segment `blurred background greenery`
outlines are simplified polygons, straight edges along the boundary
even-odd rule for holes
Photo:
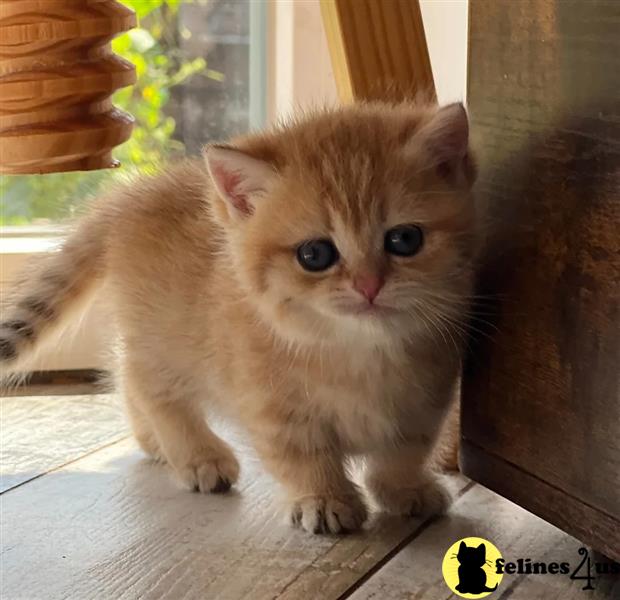
[[[179,22],[179,10],[184,7],[181,0],[122,0],[138,14],[139,26],[114,40],[112,45],[115,52],[132,62],[137,67],[137,85],[117,91],[113,97],[113,104],[135,116],[136,122],[130,141],[115,149],[114,155],[122,164],[122,169],[54,174],[42,176],[0,176],[0,226],[27,225],[39,225],[61,221],[75,214],[86,199],[93,196],[105,182],[154,170],[165,161],[187,153],[182,136],[175,134],[177,124],[171,110],[167,110],[174,88],[197,78],[208,79],[211,90],[225,81],[225,75],[216,69],[211,69],[203,56],[190,58],[178,42],[190,37],[193,33]],[[205,10],[226,11],[237,10],[236,0],[195,0],[198,7]],[[232,21],[240,15],[228,15],[228,22]],[[204,44],[201,48],[202,55],[207,53]],[[202,144],[207,141],[206,132]],[[203,22],[208,23],[205,15]]]

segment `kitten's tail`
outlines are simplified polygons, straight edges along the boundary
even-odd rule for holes
[[[104,277],[107,230],[107,222],[95,210],[93,215],[83,220],[76,231],[66,240],[59,251],[51,253],[27,268],[7,300],[2,302],[0,313],[0,381],[10,378],[32,355],[42,342],[66,323],[69,316],[81,307]]]

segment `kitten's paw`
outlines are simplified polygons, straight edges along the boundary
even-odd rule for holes
[[[426,481],[413,489],[409,490],[408,509],[407,514],[411,516],[431,516],[444,514],[449,508],[452,502],[452,495],[439,480],[434,478]]]
[[[382,509],[391,514],[410,516],[433,516],[445,513],[452,502],[452,497],[450,493],[436,476],[429,476],[414,485],[398,485],[371,478],[367,483],[370,492]]]
[[[240,467],[238,462],[233,453],[227,449],[222,449],[217,451],[206,451],[201,455],[196,457],[183,467],[174,469],[175,474],[183,486],[193,491],[199,491],[203,493],[226,493],[238,479]]]
[[[345,496],[337,497],[322,495],[304,497],[294,502],[291,512],[291,518],[293,525],[302,528],[309,533],[320,534],[334,534],[347,533],[360,529],[367,517],[367,509],[360,497],[356,494],[350,494]]]

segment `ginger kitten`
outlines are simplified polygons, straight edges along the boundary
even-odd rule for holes
[[[316,113],[269,131],[205,149],[204,161],[187,161],[153,178],[145,178],[101,198],[61,248],[27,272],[0,330],[0,355],[4,369],[17,370],[30,352],[100,285],[113,306],[123,347],[121,381],[135,435],[145,452],[167,463],[187,488],[222,493],[238,480],[239,465],[230,447],[210,430],[205,414],[213,404],[233,415],[246,427],[266,467],[289,491],[292,522],[315,534],[359,529],[368,515],[364,499],[345,471],[347,457],[364,458],[368,490],[385,510],[403,515],[444,511],[449,499],[429,465],[430,454],[453,396],[460,366],[460,334],[471,294],[476,218],[470,191],[474,176],[468,153],[468,122],[461,104],[444,107],[369,103]]]

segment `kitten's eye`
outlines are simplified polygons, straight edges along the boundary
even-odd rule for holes
[[[324,239],[306,241],[297,248],[297,258],[299,263],[305,270],[314,272],[326,270],[338,260],[339,256],[338,250],[330,240]]]
[[[384,240],[384,247],[387,252],[399,256],[411,256],[415,254],[421,249],[423,242],[423,234],[420,227],[413,225],[399,225],[387,231]]]

